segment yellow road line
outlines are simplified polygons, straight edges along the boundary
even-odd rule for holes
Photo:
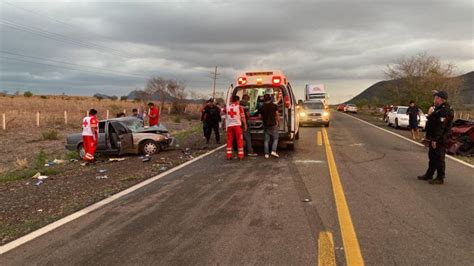
[[[317,134],[317,144],[318,146],[322,146],[322,138],[321,131],[318,131]]]
[[[347,265],[364,265],[364,260],[363,260],[360,248],[347,203],[336,165],[326,129],[323,127],[323,135],[325,143],[326,152],[332,184],[340,227],[343,242]]]
[[[321,266],[335,266],[336,264],[334,248],[333,236],[331,232],[328,232],[324,231],[319,233],[318,244],[318,265]]]

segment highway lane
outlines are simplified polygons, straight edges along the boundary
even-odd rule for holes
[[[338,265],[346,265],[348,254],[347,233],[341,233],[340,218],[344,217],[336,207],[333,185],[334,178],[329,172],[330,162],[326,153],[323,128],[303,128],[295,151],[280,151],[281,159],[248,158],[244,162],[226,161],[222,150],[173,173],[108,205],[29,242],[3,255],[1,260],[4,265],[23,264],[268,264],[286,264],[313,265],[322,259],[331,261],[331,251]],[[473,198],[474,178],[472,169],[453,161],[447,160],[448,178],[444,186],[432,186],[416,179],[416,175],[423,173],[427,164],[426,152],[423,148],[374,128],[343,114],[334,113],[331,126],[327,131],[353,228],[360,247],[360,253],[367,265],[425,264],[466,265],[473,260]],[[322,240],[320,236],[332,236],[334,244]]]

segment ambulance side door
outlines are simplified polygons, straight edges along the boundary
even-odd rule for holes
[[[134,148],[133,139],[133,134],[131,130],[118,121],[111,121],[111,124],[117,133],[118,137],[118,139],[119,153],[122,154],[126,153],[133,152]]]

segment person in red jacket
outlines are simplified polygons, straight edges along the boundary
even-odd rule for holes
[[[241,161],[244,159],[243,136],[243,130],[247,130],[247,125],[245,117],[245,113],[243,107],[239,104],[240,98],[239,96],[233,96],[231,105],[226,106],[226,116],[227,138],[227,142],[226,155],[228,160],[232,159],[232,148],[234,139],[235,137],[237,141],[238,151],[238,157]]]
[[[91,109],[88,116],[83,119],[83,125],[82,123],[83,130],[82,134],[83,140],[83,145],[85,152],[85,156],[84,154],[83,160],[87,162],[94,162],[94,154],[96,150],[98,141],[98,121],[96,117],[97,112],[95,109]]]
[[[155,103],[150,102],[149,104],[148,102],[149,111],[147,114],[149,117],[149,126],[155,126],[159,125],[159,120],[160,116],[158,108],[153,104]]]

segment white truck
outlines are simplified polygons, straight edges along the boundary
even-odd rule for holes
[[[328,94],[326,93],[324,84],[315,84],[317,85],[306,84],[305,89],[305,100],[308,101],[320,101],[324,103],[326,105],[328,105]]]

